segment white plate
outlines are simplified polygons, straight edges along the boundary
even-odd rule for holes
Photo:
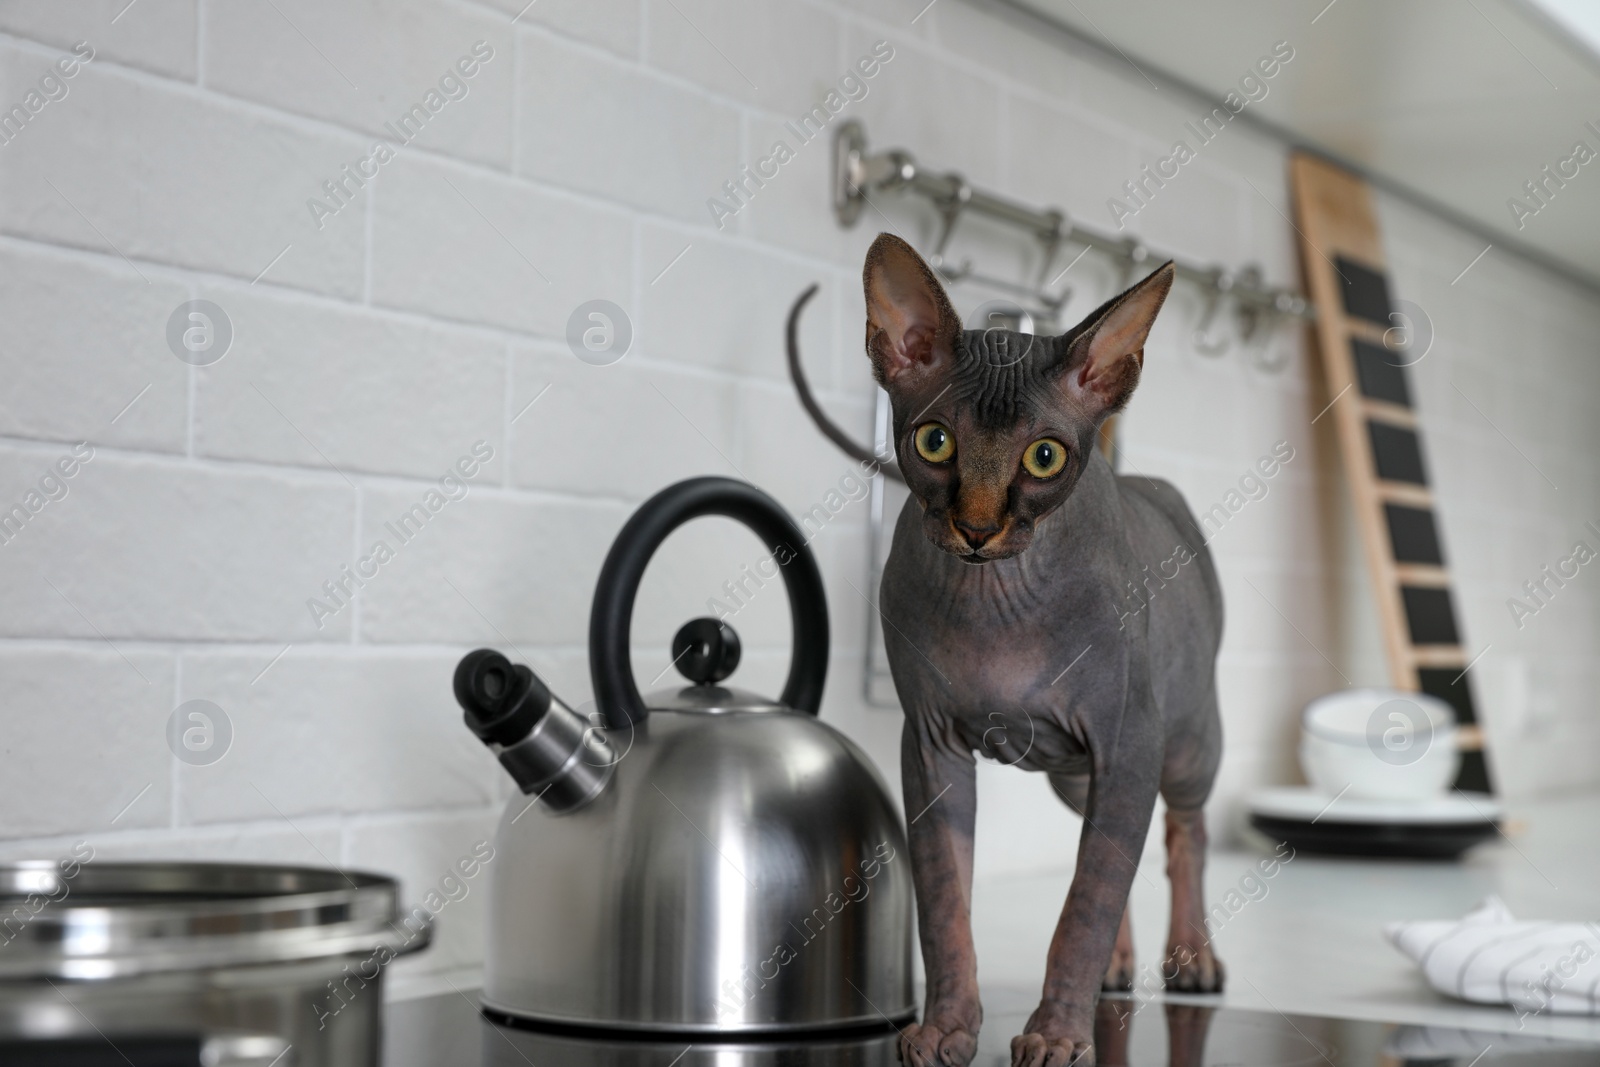
[[[1483,823],[1504,816],[1504,805],[1487,794],[1454,792],[1419,801],[1387,801],[1354,799],[1347,796],[1337,799],[1310,786],[1266,788],[1252,795],[1249,805],[1252,814],[1288,820],[1373,824],[1436,824],[1440,826]]]

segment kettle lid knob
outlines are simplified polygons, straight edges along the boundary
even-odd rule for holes
[[[672,642],[671,649],[673,662],[684,676],[697,684],[711,685],[721,682],[733,673],[740,661],[741,645],[736,632],[726,623],[712,617],[701,617],[686,623],[677,633]]]

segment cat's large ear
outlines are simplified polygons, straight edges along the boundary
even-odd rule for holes
[[[866,255],[863,277],[867,311],[866,347],[873,364],[875,378],[886,387],[951,360],[963,326],[933,272],[908,243],[888,233],[880,233]]]
[[[1155,320],[1171,288],[1176,271],[1170,261],[1093,313],[1080,327],[1067,356],[1064,387],[1070,396],[1095,419],[1119,410],[1130,398],[1142,370],[1144,345]]]

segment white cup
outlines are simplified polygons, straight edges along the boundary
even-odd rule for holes
[[[1302,716],[1302,735],[1299,754],[1303,771],[1313,786],[1328,796],[1342,795],[1358,800],[1421,801],[1444,795],[1456,778],[1460,760],[1453,710],[1443,700],[1425,694],[1384,689],[1352,689],[1320,697],[1306,706]]]

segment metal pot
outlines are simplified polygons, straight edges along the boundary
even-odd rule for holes
[[[80,854],[71,860],[0,864],[0,1062],[167,1065],[272,1064],[276,1067],[378,1067],[381,1039],[383,969],[392,958],[427,946],[432,921],[424,910],[400,920],[396,882],[384,876],[322,869],[234,864],[90,862]]]
[[[499,1026],[485,1020],[481,1061],[482,1067],[525,1067],[530,1064],[566,1067],[899,1067],[898,1036],[894,1031],[853,1036],[837,1035],[775,1041],[727,1039],[697,1044],[663,1035],[606,1038],[542,1032],[530,1029]]]
[[[487,649],[469,654],[458,667],[455,689],[470,728],[493,749],[529,799],[514,798],[499,823],[490,892],[484,1008],[494,1018],[607,1029],[743,1036],[884,1028],[912,1017],[911,882],[903,831],[894,806],[870,759],[845,736],[817,720],[828,656],[828,619],[821,577],[800,530],[772,499],[748,484],[724,478],[698,478],[673,485],[646,502],[624,526],[602,567],[590,619],[591,670],[598,712],[588,721],[551,694],[532,672]],[[789,593],[794,646],[788,682],[776,701],[720,685],[738,664],[739,643],[731,628],[715,619],[693,620],[673,640],[673,661],[696,684],[641,697],[632,677],[628,641],[635,592],[654,550],[680,524],[707,514],[739,518],[766,542]]]

